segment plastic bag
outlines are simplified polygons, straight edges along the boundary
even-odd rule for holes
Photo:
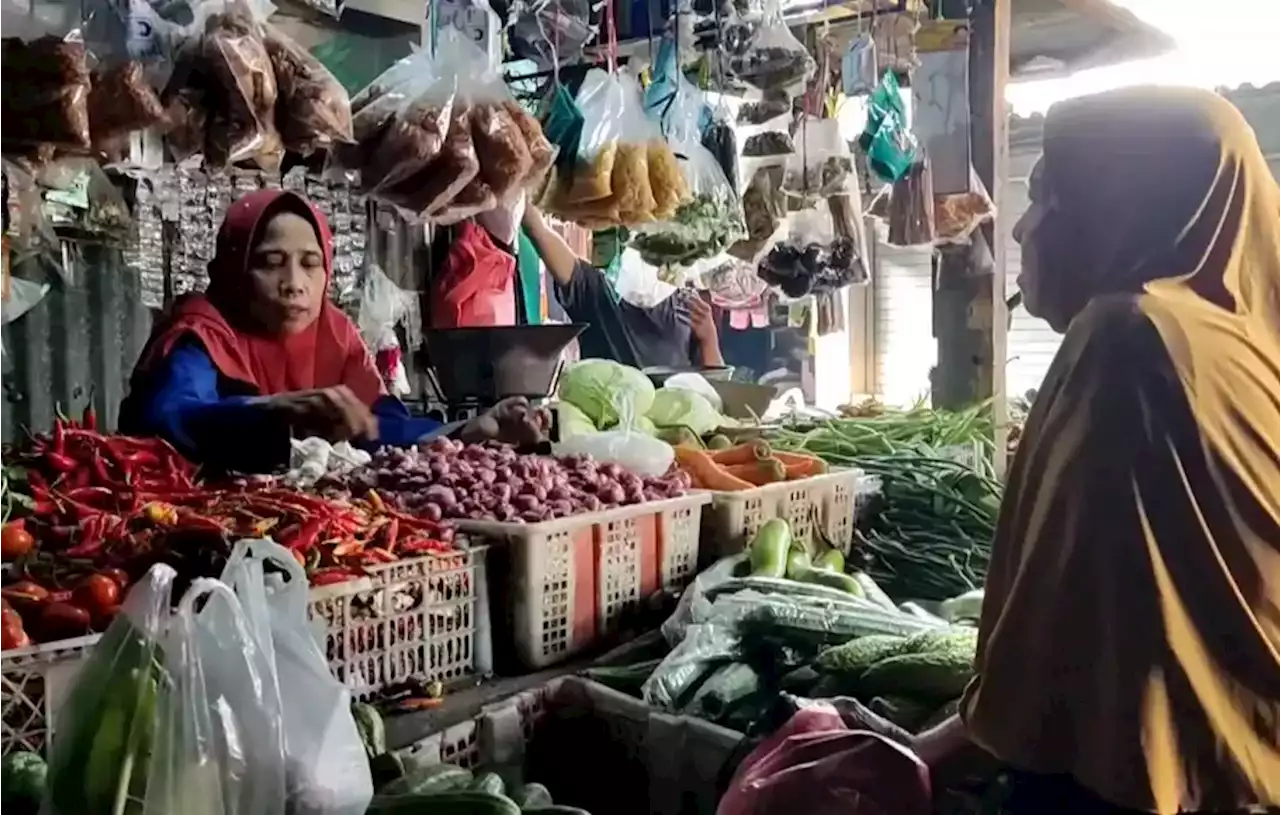
[[[816,63],[802,44],[791,32],[784,19],[781,4],[776,0],[767,0],[761,22],[746,46],[741,52],[730,57],[729,68],[734,76],[761,90],[782,90],[802,85],[810,79],[816,69]]]
[[[43,36],[29,42],[7,36],[0,47],[3,91],[0,106],[5,121],[3,139],[6,152],[28,153],[36,150],[47,152],[55,148],[82,152],[92,146],[88,105],[91,83],[86,51],[83,42],[52,36]]]
[[[157,724],[143,815],[159,815],[180,812],[196,815],[233,815],[251,812],[288,812],[285,783],[285,743],[271,655],[258,641],[243,607],[234,592],[221,581],[204,578],[194,580],[175,610],[164,643],[164,666],[172,682],[168,692],[161,694],[156,720]]]
[[[402,197],[396,194],[397,188],[421,172],[440,152],[450,127],[450,110],[454,95],[454,84],[442,78],[438,65],[427,51],[420,51],[392,66],[352,100],[354,145],[339,148],[335,157],[339,169],[359,171],[362,192],[398,206]]]
[[[322,63],[274,26],[263,25],[263,42],[273,70],[278,91],[275,115],[275,122],[286,149],[306,157],[321,149],[328,149],[336,143],[348,143],[353,140],[350,101],[345,89]]]
[[[122,160],[128,156],[127,138],[131,133],[163,124],[167,121],[166,112],[159,95],[148,81],[145,64],[136,60],[126,60],[110,66],[101,66],[93,72],[88,104],[92,143],[95,150],[113,160]]]
[[[870,169],[878,176],[887,182],[897,182],[907,173],[916,157],[917,143],[907,123],[906,111],[899,84],[893,71],[887,71],[869,99],[867,111],[867,120],[859,142],[861,149],[866,153]]]
[[[826,291],[836,290],[865,278],[865,272],[855,238],[836,235],[829,201],[822,200],[812,209],[793,214],[790,220],[787,237],[776,243],[760,263],[759,274],[770,285],[778,286],[784,294],[793,298]]]
[[[738,110],[736,122],[740,125],[753,126],[759,126],[783,117],[790,117],[794,105],[791,96],[787,92],[779,90],[767,91],[761,100],[743,102]]]
[[[878,67],[874,35],[868,33],[858,34],[851,42],[842,57],[841,72],[843,92],[849,97],[869,94],[874,90],[878,77]]]
[[[512,51],[518,56],[532,60],[541,67],[553,66],[559,62],[559,55],[578,54],[594,37],[598,28],[592,22],[592,3],[588,0],[537,0],[521,6],[511,24],[508,35]]]
[[[947,195],[937,195],[934,199],[935,244],[950,243],[967,243],[973,231],[996,214],[994,206],[984,186],[974,170],[970,167],[969,191]]]
[[[221,578],[234,589],[243,606],[254,636],[274,666],[275,684],[267,690],[278,694],[284,734],[288,812],[294,815],[363,815],[374,795],[367,756],[350,710],[351,696],[349,690],[334,678],[308,622],[308,581],[305,573],[290,551],[266,539],[237,542]],[[284,571],[284,576],[266,574],[265,563]]]
[[[159,751],[159,710],[173,690],[162,646],[170,616],[170,606],[175,570],[164,564],[155,566],[128,592],[121,609],[76,674],[57,715],[58,738],[49,745],[47,793],[41,811],[49,815],[79,815],[111,812],[121,791],[138,801],[147,796],[158,765],[163,767],[164,757]]]
[[[611,394],[614,413],[620,418],[615,429],[593,434],[576,435],[553,446],[555,456],[578,455],[588,455],[600,462],[615,463],[639,475],[647,477],[658,477],[667,473],[674,461],[674,452],[670,445],[637,429],[639,417],[634,411],[631,399],[621,398],[618,390]]]
[[[787,198],[782,190],[783,168],[779,166],[766,166],[756,170],[742,197],[742,203],[746,237],[729,247],[729,254],[742,260],[753,262],[772,244],[785,223],[787,216]]]
[[[821,702],[799,709],[781,728],[755,748],[739,766],[730,785],[716,808],[717,815],[763,815],[791,808],[813,815],[928,815],[933,807],[929,768],[907,748],[869,730],[851,730],[835,707]]]
[[[788,193],[807,199],[831,195],[842,191],[846,181],[854,172],[853,158],[843,137],[837,119],[820,119],[805,115],[796,125],[797,151],[787,159],[782,187]]]
[[[905,175],[894,184],[889,202],[888,233],[887,239],[889,244],[902,247],[932,244],[936,236],[934,221],[934,200],[930,170],[927,159],[913,163]]]

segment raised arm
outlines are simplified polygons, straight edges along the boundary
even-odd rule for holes
[[[565,287],[569,286],[574,276],[575,268],[584,261],[577,256],[562,237],[547,225],[541,213],[536,207],[530,205],[525,208],[522,223],[526,233],[534,245],[543,262],[559,285]]]

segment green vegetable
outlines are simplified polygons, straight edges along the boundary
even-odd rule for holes
[[[749,544],[749,555],[752,567],[752,575],[779,578],[786,574],[791,541],[790,528],[786,521],[778,518],[773,518],[764,523]]]
[[[663,660],[661,657],[628,665],[589,668],[583,671],[583,676],[608,687],[633,696],[640,696],[641,687]]]
[[[746,575],[733,578],[706,589],[707,600],[713,601],[720,596],[746,590],[772,595],[847,603],[857,600],[846,591],[817,584],[804,583],[786,578],[776,578],[754,575]],[[891,607],[889,611],[899,615],[897,607]]]
[[[908,601],[900,604],[898,609],[902,612],[921,619],[934,621],[940,624],[944,624],[948,621],[930,612],[918,603]]]
[[[379,712],[370,705],[356,701],[351,704],[351,712],[367,754],[371,758],[386,753],[387,747],[384,722]]]
[[[710,450],[723,450],[732,448],[734,444],[727,436],[718,433],[711,436],[706,442],[706,448]]]
[[[680,205],[673,217],[667,221],[638,228],[630,241],[645,263],[659,268],[688,265],[702,259],[716,256],[747,235],[741,204],[725,180],[721,179],[722,189],[696,192],[690,200]],[[690,161],[716,162],[700,145],[688,144],[681,148]]]
[[[885,611],[868,603],[827,603],[819,600],[808,605],[792,599],[789,603],[762,604],[746,615],[740,626],[744,633],[775,638],[791,645],[823,648],[842,643],[854,638],[874,634],[893,634],[905,636],[922,631],[928,624],[903,615]]]
[[[380,795],[396,796],[405,795],[422,795],[453,791],[465,788],[471,783],[473,776],[468,769],[449,764],[437,764],[417,769],[396,780],[380,791]]]
[[[670,427],[675,426],[686,427],[696,435],[701,436],[711,432],[721,426],[721,416],[708,399],[700,394],[683,388],[662,388],[657,391],[650,407],[645,415],[658,427]]]
[[[814,667],[809,665],[805,665],[794,669],[781,677],[778,687],[782,691],[801,696],[808,696],[814,686],[819,682],[822,677]]]
[[[895,655],[924,654],[947,652],[954,652],[966,655],[971,662],[976,652],[978,635],[975,630],[955,627],[951,627],[920,632],[909,637]]]
[[[862,597],[862,590],[858,582],[848,575],[842,573],[819,568],[809,567],[798,569],[794,575],[788,575],[799,581],[822,585],[841,590],[858,597]]]
[[[47,774],[47,766],[43,758],[34,752],[17,751],[4,756],[0,771],[0,799],[5,805],[28,806],[34,807],[39,805],[45,794]]]
[[[719,668],[701,686],[688,705],[681,709],[682,713],[715,722],[725,715],[734,704],[755,693],[760,687],[760,677],[752,667],[746,664],[735,662]]]
[[[817,455],[832,466],[857,467],[880,479],[883,498],[880,511],[869,518],[869,528],[862,532],[862,544],[872,559],[867,571],[890,595],[940,601],[979,587],[984,582],[1002,489],[984,457],[976,469],[946,457],[938,448],[959,444],[979,444],[988,452],[994,445],[990,412],[983,406],[956,413],[919,409],[903,412],[888,411],[878,416],[831,421],[804,434],[786,429],[769,434],[775,447]]]
[[[799,580],[798,576],[802,571],[811,567],[810,557],[808,553],[804,548],[793,543],[788,553],[786,571],[786,578],[794,580]]]
[[[962,693],[974,674],[972,655],[967,655],[958,651],[942,651],[919,654],[906,654],[881,660],[866,670],[858,680],[859,687],[869,695],[905,695],[936,703],[957,697]]]
[[[941,605],[940,609],[942,617],[952,622],[960,620],[976,620],[980,618],[984,595],[983,589],[977,589],[944,601]]]
[[[812,663],[815,670],[824,673],[837,673],[858,677],[874,664],[888,657],[898,655],[908,639],[900,636],[882,634],[859,637],[823,651]]]
[[[702,441],[696,433],[686,426],[664,427],[658,428],[654,436],[674,446],[682,445],[698,449],[703,447]]]
[[[828,548],[817,556],[813,561],[812,566],[817,569],[832,571],[840,573],[844,572],[845,559],[843,554],[839,549],[833,548]],[[860,595],[864,593],[859,583],[859,589],[856,593]]]
[[[367,815],[520,815],[521,810],[512,800],[504,796],[469,790],[453,790],[444,792],[397,795],[376,795],[367,811]]]
[[[502,779],[497,773],[491,772],[485,772],[475,777],[469,786],[470,790],[484,792],[493,795],[501,796],[505,794],[505,784]]]
[[[656,437],[658,432],[656,425],[647,417],[643,415],[639,415],[634,418],[632,424],[632,429],[634,432]]]
[[[880,606],[889,610],[896,610],[897,606],[893,601],[868,574],[861,571],[854,571],[851,576],[856,580],[863,591],[863,596]]]
[[[525,811],[541,807],[548,807],[553,805],[552,797],[546,787],[537,783],[528,783],[516,790],[512,797],[513,801]]]
[[[584,411],[567,401],[560,401],[555,406],[559,437],[561,441],[578,436],[597,434],[598,429],[591,419]]]
[[[874,697],[868,705],[871,711],[908,731],[915,732],[935,709],[936,705],[929,702],[924,702],[906,697],[894,696]]]
[[[580,409],[597,429],[618,423],[623,416],[633,420],[648,413],[654,401],[655,389],[649,378],[639,371],[610,360],[588,359],[570,365],[563,375],[559,387],[560,399]]]

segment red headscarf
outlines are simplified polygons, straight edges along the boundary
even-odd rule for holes
[[[215,259],[208,265],[210,283],[206,294],[188,295],[176,301],[169,316],[155,328],[134,372],[135,382],[168,356],[179,342],[190,337],[199,341],[223,376],[246,384],[262,395],[345,385],[364,403],[370,405],[385,391],[370,354],[353,322],[326,298],[317,319],[303,331],[288,335],[269,336],[255,329],[248,317],[247,302],[253,295],[250,273],[251,253],[268,219],[282,212],[294,212],[307,218],[315,228],[323,253],[327,287],[332,275],[332,236],[325,217],[310,202],[295,193],[281,190],[258,190],[239,199],[229,207],[217,238]]]

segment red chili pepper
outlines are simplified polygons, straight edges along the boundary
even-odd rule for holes
[[[97,417],[96,410],[92,401],[92,394],[90,394],[90,400],[86,405],[83,411],[81,423],[84,428],[89,431],[97,431]]]
[[[332,567],[334,568],[323,569],[312,574],[309,579],[312,586],[323,586],[346,582],[359,577],[358,574],[348,569],[339,567]]]
[[[75,558],[82,557],[87,557],[97,554],[102,548],[104,544],[103,536],[105,531],[105,525],[101,516],[86,518],[81,526],[81,536],[79,542],[74,546],[67,549],[64,553],[67,557]]]
[[[28,484],[34,492],[42,489],[47,491],[49,484],[42,474],[34,470],[28,470],[26,474]]]
[[[393,553],[381,548],[372,548],[365,550],[363,559],[367,562],[380,563],[386,563],[395,562],[400,559]]]
[[[67,498],[90,505],[93,501],[108,500],[114,500],[117,495],[115,491],[103,486],[86,486],[67,490],[65,494]]]
[[[306,521],[295,536],[284,545],[288,548],[303,551],[311,549],[316,543],[326,523],[326,519],[315,517]]]
[[[55,418],[52,431],[52,442],[53,448],[51,452],[57,454],[63,454],[65,451],[65,426],[62,418]]]
[[[386,527],[385,540],[385,544],[384,548],[389,552],[394,552],[398,542],[400,522],[398,518],[393,517]]]
[[[416,555],[441,553],[454,551],[451,546],[441,541],[429,538],[427,539],[416,539],[403,542],[400,546],[400,551],[404,554],[411,554]]]
[[[216,519],[201,515],[185,508],[178,508],[178,528],[183,529],[211,531],[221,533],[227,533],[227,527]]]
[[[45,454],[45,459],[49,466],[54,470],[61,473],[69,473],[77,469],[80,465],[71,457],[63,453],[55,451],[51,451]]]

